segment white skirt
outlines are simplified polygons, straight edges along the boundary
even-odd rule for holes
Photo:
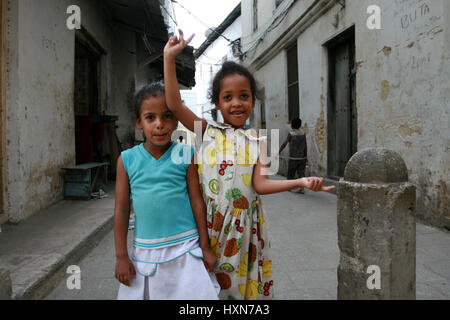
[[[136,278],[130,277],[130,287],[120,284],[118,295],[118,300],[218,300],[218,295],[220,291],[220,286],[217,281],[214,273],[209,273],[204,266],[202,251],[199,246],[199,239],[195,238],[174,246],[157,249],[145,249],[137,247],[133,247],[131,258],[136,271]]]

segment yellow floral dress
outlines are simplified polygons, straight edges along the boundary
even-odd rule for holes
[[[197,159],[204,200],[207,206],[207,221],[211,247],[216,254],[218,259],[215,269],[216,277],[221,287],[220,299],[244,299],[248,300],[267,299],[272,299],[273,295],[272,262],[269,255],[270,242],[268,236],[268,227],[264,215],[261,199],[254,189],[252,183],[253,170],[259,155],[259,141],[266,138],[258,138],[253,130],[235,129],[228,125],[209,121],[201,144],[197,149]]]

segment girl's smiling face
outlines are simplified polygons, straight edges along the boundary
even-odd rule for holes
[[[231,74],[223,78],[221,82],[219,98],[218,102],[216,104],[216,109],[221,111],[223,117],[225,122],[237,128],[242,128],[245,124],[250,115],[255,103],[251,89],[250,82],[245,76],[238,74]]]
[[[143,130],[149,146],[152,147],[166,147],[171,141],[172,132],[177,128],[178,122],[174,115],[168,108],[164,96],[157,96],[155,97],[151,97],[143,101],[140,108],[140,117],[136,120],[138,128]]]

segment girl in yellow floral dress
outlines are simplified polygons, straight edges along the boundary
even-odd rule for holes
[[[303,187],[316,191],[331,191],[334,187],[323,187],[324,179],[313,177],[294,180],[269,180],[265,171],[267,161],[265,153],[259,150],[265,150],[265,137],[258,137],[254,130],[245,130],[244,126],[255,104],[256,83],[250,72],[244,67],[233,62],[225,62],[214,79],[211,91],[211,100],[221,112],[225,123],[218,123],[199,118],[188,108],[182,104],[179,91],[175,68],[175,57],[182,51],[192,38],[185,41],[181,29],[179,39],[172,36],[164,49],[164,74],[167,106],[183,124],[192,131],[201,129],[203,139],[197,149],[198,159],[198,170],[203,190],[203,196],[207,206],[208,231],[210,239],[210,245],[216,254],[217,260],[214,272],[221,287],[220,299],[271,299],[273,295],[273,285],[272,262],[269,251],[270,245],[269,233],[260,195],[280,192]]]

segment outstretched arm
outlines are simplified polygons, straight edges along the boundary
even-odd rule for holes
[[[266,165],[263,163],[268,163],[266,159],[266,155],[262,152],[259,158],[257,163],[254,168],[253,175],[253,184],[255,191],[259,194],[269,194],[282,192],[297,188],[307,188],[316,192],[319,191],[331,191],[336,187],[332,186],[327,187],[323,186],[324,180],[323,178],[313,177],[303,178],[292,180],[273,180],[269,179],[265,173]],[[264,146],[260,146],[262,150],[267,150]],[[259,143],[261,144],[266,143],[263,141]]]
[[[201,121],[202,133],[203,135],[207,124],[205,120],[197,116],[186,106],[182,103],[176,73],[176,69],[175,60],[176,56],[182,52],[192,39],[194,35],[193,35],[188,39],[184,41],[183,32],[179,29],[180,39],[178,39],[174,36],[170,37],[170,38],[164,49],[164,72],[165,94],[168,107],[181,122],[185,127],[194,132],[194,125],[195,121]]]

